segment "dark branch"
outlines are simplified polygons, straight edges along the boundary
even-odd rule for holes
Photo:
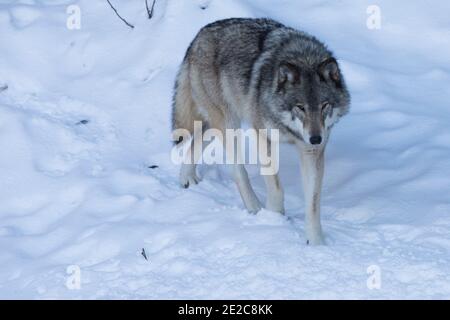
[[[153,2],[151,8],[149,8],[148,1],[149,0],[145,0],[147,12],[148,13],[148,17],[150,20],[153,16],[154,12],[154,8],[156,1],[157,0],[153,0]]]
[[[115,13],[125,24],[131,28],[133,28],[135,27],[123,18],[120,15],[114,7],[109,0],[107,0],[108,3]]]
[[[144,248],[142,248],[141,254],[145,259],[146,260],[148,261],[148,257],[147,256]]]

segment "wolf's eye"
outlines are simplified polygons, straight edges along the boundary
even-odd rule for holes
[[[296,107],[298,108],[303,112],[305,112],[305,108],[304,105],[300,104],[297,104]]]

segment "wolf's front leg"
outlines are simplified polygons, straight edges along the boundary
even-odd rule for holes
[[[284,206],[284,196],[283,191],[278,174],[272,175],[263,175],[266,184],[267,194],[266,209],[283,214],[285,213]]]
[[[304,146],[300,148],[301,162],[301,169],[305,202],[305,225],[307,241],[308,244],[317,245],[324,244],[320,219],[320,206],[321,192],[324,169],[324,147],[315,149]]]
[[[279,150],[277,145],[273,151],[272,149],[273,143],[265,137],[260,136],[258,149],[261,168],[260,172],[264,178],[267,196],[266,203],[266,209],[283,214],[285,213],[284,206],[284,194],[278,173],[279,165]]]

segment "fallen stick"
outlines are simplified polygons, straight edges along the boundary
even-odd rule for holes
[[[131,28],[134,28],[134,25],[131,24],[122,17],[120,15],[116,9],[114,7],[109,0],[107,0],[108,3],[115,13],[125,24]]]
[[[150,20],[153,16],[154,12],[154,8],[156,1],[157,0],[153,0],[153,2],[151,8],[149,8],[148,1],[149,0],[145,0],[147,12],[148,13],[148,17]]]

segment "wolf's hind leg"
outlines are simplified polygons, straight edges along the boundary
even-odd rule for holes
[[[194,132],[194,134],[189,144],[190,144],[187,151],[185,161],[181,166],[180,173],[180,183],[183,188],[189,188],[189,186],[195,185],[199,183],[201,179],[197,176],[196,169],[197,165],[201,157],[203,149],[202,134],[201,130],[196,130],[199,132]]]
[[[180,183],[183,188],[189,188],[190,186],[198,184],[200,182],[200,178],[197,176],[196,171],[196,165],[194,164],[182,164],[180,172]]]
[[[181,140],[179,147],[189,142],[188,148],[184,162],[181,166],[180,175],[180,183],[182,187],[187,188],[191,185],[197,184],[200,180],[196,174],[196,166],[201,155],[201,147],[199,152],[194,146],[197,141],[193,141],[200,135],[200,141],[201,139],[201,132],[196,134],[195,121],[202,121],[202,118],[198,111],[198,107],[194,101],[192,94],[192,88],[189,73],[189,67],[186,61],[183,63],[177,76],[172,113],[172,128],[175,135],[176,129],[183,129],[189,131],[189,134],[194,138],[182,137],[188,141]],[[179,137],[174,137],[174,141],[177,141]]]

